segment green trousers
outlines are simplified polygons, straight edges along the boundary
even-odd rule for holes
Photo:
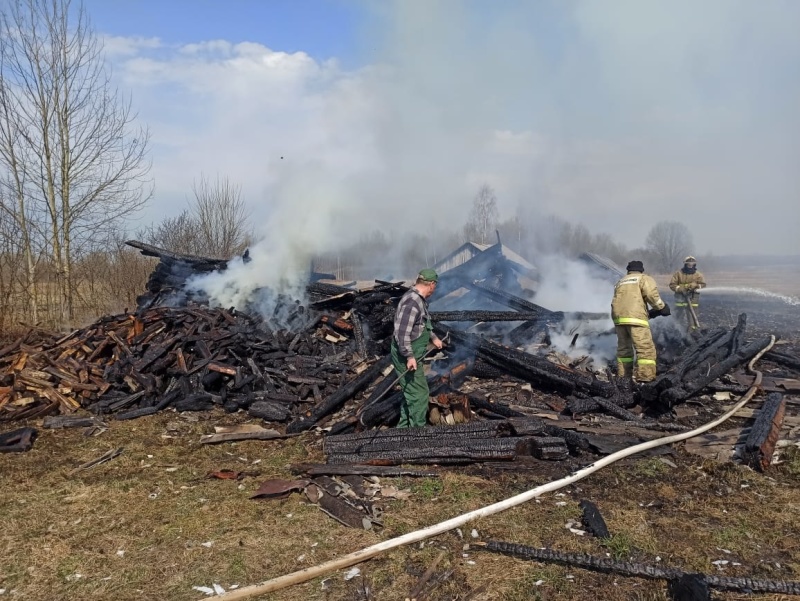
[[[406,373],[401,377],[399,382],[403,395],[400,410],[400,419],[397,425],[398,428],[421,427],[426,425],[429,400],[429,388],[421,360],[425,353],[430,337],[429,329],[425,328],[421,336],[412,342],[413,353],[418,362],[417,369]],[[394,368],[398,376],[407,370],[406,359],[399,352],[396,342],[393,339],[391,347],[391,355]]]

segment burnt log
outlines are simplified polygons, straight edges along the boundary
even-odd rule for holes
[[[743,455],[744,460],[749,466],[758,471],[765,471],[771,463],[774,450],[780,435],[785,413],[786,399],[779,393],[770,393],[764,401],[759,414],[751,428],[745,443]]]
[[[265,400],[252,402],[248,409],[248,414],[253,417],[265,420],[265,421],[284,422],[290,418],[290,412],[286,405],[278,402],[273,402]]]
[[[725,358],[717,362],[706,362],[701,368],[688,371],[681,382],[677,385],[665,390],[659,390],[658,384],[651,387],[650,391],[646,391],[647,385],[640,390],[643,400],[660,409],[666,408],[668,409],[698,393],[706,386],[722,375],[741,365],[745,364],[769,343],[770,336],[764,336],[746,345],[740,347]],[[652,393],[653,389],[657,393],[654,399]]]
[[[564,439],[557,437],[542,437],[536,436],[529,439],[531,446],[533,456],[539,459],[546,460],[561,460],[566,459],[569,455],[569,451]]]
[[[513,432],[510,424],[505,422],[487,421],[477,421],[453,426],[427,427],[382,430],[337,436],[329,436],[325,438],[323,449],[326,454],[333,453],[339,454],[359,451],[363,449],[374,449],[393,448],[404,444],[413,445],[434,445],[440,441],[458,440],[469,437],[484,438],[511,436]]]
[[[679,578],[688,573],[678,569],[662,565],[652,565],[618,561],[611,558],[599,557],[586,554],[561,552],[550,549],[542,549],[505,542],[489,541],[484,544],[474,545],[476,549],[502,554],[523,560],[547,563],[555,563],[605,573],[611,573],[634,577],[670,580]],[[746,577],[724,577],[713,575],[703,575],[710,587],[723,590],[791,595],[800,595],[800,581],[780,581],[753,579]]]
[[[544,358],[503,346],[475,335],[444,328],[440,324],[437,328],[450,333],[454,341],[474,351],[477,357],[513,376],[534,384],[538,387],[557,391],[563,394],[571,394],[578,391],[607,398],[613,396],[616,390],[612,383],[600,381],[591,376],[570,368],[553,363]]]
[[[117,413],[113,416],[115,420],[122,421],[134,419],[157,413],[158,409],[152,405],[151,407],[147,407],[136,409],[130,411]]]
[[[0,453],[22,452],[26,452],[31,449],[38,435],[38,431],[34,428],[28,427],[24,427],[0,434]]]
[[[385,356],[374,363],[352,381],[341,387],[329,397],[317,406],[305,417],[292,421],[287,427],[287,433],[297,433],[311,428],[322,419],[340,409],[342,405],[371,384],[391,362],[391,356]]]
[[[788,368],[800,374],[800,360],[797,356],[786,353],[782,353],[773,349],[764,354],[764,359],[771,361],[777,364]]]
[[[502,311],[466,310],[464,311],[432,311],[430,314],[432,321],[437,322],[441,321],[494,322],[509,322],[534,320],[540,317],[539,313],[512,311]]]
[[[440,477],[439,472],[416,470],[391,466],[371,466],[352,464],[299,464],[290,466],[290,471],[294,474],[298,475],[317,476],[326,475],[330,476],[334,475],[338,475],[342,476],[347,475],[370,476],[387,477],[427,477],[436,478]]]
[[[519,456],[532,454],[532,438],[507,438],[467,439],[445,445],[409,447],[403,444],[379,451],[361,450],[353,453],[328,455],[329,463],[361,463],[382,465],[417,464],[459,464],[482,461],[513,460]]]

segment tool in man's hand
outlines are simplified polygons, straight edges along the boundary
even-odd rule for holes
[[[693,328],[699,329],[700,327],[699,321],[697,315],[691,302],[691,295],[683,292],[683,296],[686,302],[687,309],[691,319],[691,324]]]
[[[368,406],[363,408],[361,412],[362,414],[365,410],[373,405],[383,398],[410,370],[406,369],[398,375],[389,387],[388,387],[379,395],[374,399],[371,402]],[[434,351],[441,350],[434,347],[426,351],[424,355],[418,360],[418,365]],[[450,334],[448,331],[441,340],[443,345],[449,340]]]

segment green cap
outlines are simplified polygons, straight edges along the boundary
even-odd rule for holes
[[[419,279],[429,282],[438,282],[439,277],[435,270],[427,268],[429,269],[424,269],[419,272]]]

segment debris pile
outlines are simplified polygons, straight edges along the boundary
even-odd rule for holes
[[[401,396],[388,354],[396,303],[408,287],[401,283],[376,280],[374,287],[360,291],[320,282],[307,285],[307,302],[278,296],[272,298],[280,320],[240,310],[208,307],[183,292],[187,277],[227,267],[224,261],[177,255],[135,242],[144,253],[161,258],[136,312],[107,317],[58,339],[33,332],[0,350],[0,421],[20,420],[84,410],[125,420],[171,408],[177,411],[242,410],[285,431],[249,432],[246,436],[274,438],[320,427],[327,433],[325,447],[329,462],[350,464],[455,463],[518,459],[522,457],[555,460],[586,451],[608,453],[615,445],[588,435],[578,416],[591,413],[594,432],[635,433],[641,438],[649,431],[686,429],[673,415],[677,405],[711,388],[734,391],[742,386],[719,381],[751,359],[765,345],[761,337],[748,341],[745,336],[746,316],[741,314],[735,327],[705,330],[674,356],[676,360],[658,365],[661,376],[651,384],[633,388],[607,372],[588,369],[586,359],[564,360],[547,347],[547,330],[565,319],[597,319],[597,315],[551,311],[511,292],[508,279],[460,281],[443,274],[444,288],[459,291],[475,308],[449,308],[431,313],[439,337],[449,341],[427,374],[433,399],[430,420],[439,427],[377,433],[373,429],[396,424]],[[785,413],[778,398],[771,416],[748,446],[753,465],[766,466]],[[481,269],[489,269],[488,259],[505,260],[503,253],[481,253]],[[797,359],[777,353],[774,360],[793,370]],[[520,348],[514,341],[533,337],[541,343]],[[477,335],[481,323],[492,327]],[[233,434],[219,433],[227,441]]]

